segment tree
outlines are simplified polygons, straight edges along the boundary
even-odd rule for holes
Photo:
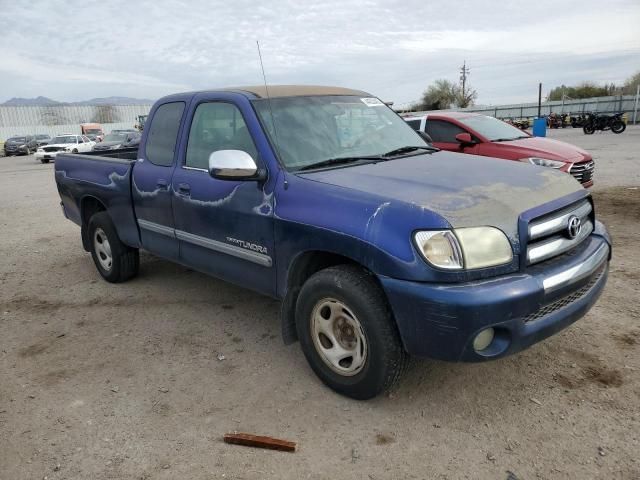
[[[429,86],[423,94],[421,100],[413,107],[419,110],[433,110],[448,109],[455,103],[456,99],[455,86],[449,81],[445,79],[439,79]]]
[[[613,83],[602,86],[590,81],[585,81],[576,86],[570,86],[562,85],[551,90],[547,96],[547,101],[553,101],[562,100],[563,94],[565,99],[577,99],[615,95],[617,88]]]
[[[630,95],[636,93],[637,85],[640,85],[640,71],[639,71],[625,81],[622,88],[622,94]]]
[[[92,122],[101,123],[116,123],[119,121],[119,117],[118,113],[115,108],[111,105],[100,105],[95,107],[94,114],[91,120]]]
[[[461,87],[454,85],[453,89],[455,97],[455,103],[457,107],[461,108],[465,108],[474,105],[475,101],[477,98],[477,91],[474,89],[469,87],[465,87],[464,96]]]

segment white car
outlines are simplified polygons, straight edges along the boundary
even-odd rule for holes
[[[35,154],[35,158],[43,163],[49,163],[50,160],[54,160],[56,156],[59,152],[70,153],[83,153],[91,151],[96,142],[92,141],[87,137],[83,135],[67,134],[55,136],[47,145],[38,148]]]

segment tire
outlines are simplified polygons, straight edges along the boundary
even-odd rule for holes
[[[382,291],[371,274],[356,266],[342,265],[321,270],[310,277],[303,285],[296,304],[296,328],[303,352],[310,366],[323,383],[338,393],[359,400],[370,399],[389,389],[397,382],[408,365],[409,357],[403,348],[392,314]],[[331,352],[337,352],[341,349],[343,353],[356,352],[337,362],[329,359]],[[328,331],[327,336],[319,330]]]
[[[626,127],[626,125],[623,121],[619,120],[617,120],[612,123],[611,128],[612,132],[616,134],[619,134],[625,131]]]
[[[593,134],[595,131],[595,127],[592,125],[585,125],[583,128],[583,132],[588,135]]]
[[[72,153],[77,154],[78,152],[78,150],[77,149],[73,149]]]
[[[104,212],[95,213],[90,219],[88,225],[88,231],[91,255],[98,271],[105,280],[112,283],[121,283],[137,275],[139,268],[139,251],[124,244],[120,240],[108,213]]]
[[[44,159],[44,158],[40,160],[42,164],[48,164],[50,160],[48,159]]]

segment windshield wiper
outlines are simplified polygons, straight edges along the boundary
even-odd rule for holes
[[[402,154],[412,152],[418,150],[425,150],[433,152],[439,151],[439,149],[435,147],[431,146],[405,146],[389,151],[382,155],[382,157],[388,157]]]
[[[511,141],[524,138],[529,138],[529,136],[517,136],[519,137],[501,138],[493,139],[490,141],[495,142]]]
[[[298,171],[302,171],[325,167],[336,165],[345,164],[351,163],[363,160],[381,160],[382,156],[378,155],[376,156],[356,156],[340,157],[332,158],[306,165],[298,169]]]

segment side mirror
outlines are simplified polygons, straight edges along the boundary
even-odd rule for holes
[[[456,141],[457,141],[463,146],[467,145],[471,145],[475,143],[472,138],[470,134],[466,132],[462,133],[460,133],[455,136]]]
[[[214,178],[222,180],[248,180],[250,179],[257,180],[261,179],[265,176],[259,170],[254,160],[247,152],[240,150],[218,150],[210,154],[208,162],[209,170],[209,174]]]

